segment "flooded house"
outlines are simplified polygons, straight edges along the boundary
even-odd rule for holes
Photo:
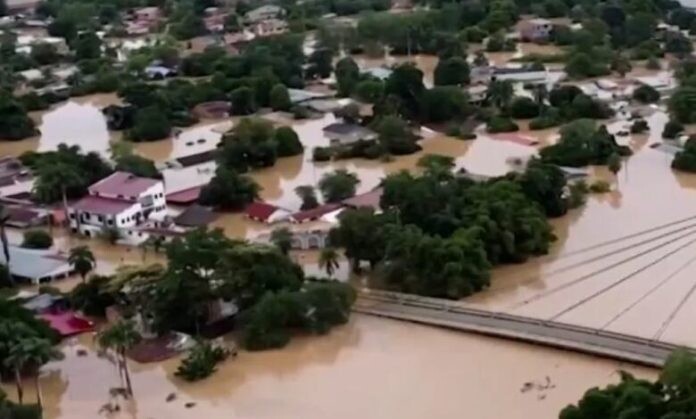
[[[247,12],[244,16],[244,22],[248,24],[255,24],[273,19],[277,19],[282,17],[285,15],[285,11],[282,7],[275,5],[270,4],[268,5],[261,6]]]
[[[29,193],[33,190],[34,179],[29,169],[21,163],[19,159],[9,156],[0,157],[0,197],[10,197]]]
[[[340,146],[353,144],[360,141],[373,141],[377,139],[377,133],[376,133],[370,129],[357,124],[337,122],[324,127],[322,130],[324,134],[329,140],[331,146]]]
[[[498,67],[493,69],[491,76],[491,81],[506,81],[533,84],[548,84],[549,75],[547,70],[544,67],[540,68],[529,66],[520,66],[518,67]]]
[[[8,264],[4,252],[0,252],[0,263],[9,267],[11,276],[19,280],[28,281],[33,284],[37,284],[50,281],[68,276],[72,270],[66,257],[58,252],[53,250],[28,249],[17,246],[9,245],[8,250],[11,263]]]
[[[270,224],[289,220],[292,214],[292,212],[286,209],[270,204],[263,202],[252,202],[245,208],[245,215],[250,219],[259,222]]]
[[[127,243],[136,244],[147,239],[140,233],[131,229],[149,220],[161,220],[166,216],[167,210],[164,194],[164,185],[161,180],[138,177],[126,172],[117,172],[89,187],[87,196],[69,206],[68,210],[70,227],[73,232],[78,232],[88,237],[98,236],[106,231],[115,230],[119,233],[121,240]]]
[[[523,21],[518,25],[520,37],[523,41],[532,42],[544,42],[549,40],[553,29],[553,25],[551,21],[541,18],[532,19]]]

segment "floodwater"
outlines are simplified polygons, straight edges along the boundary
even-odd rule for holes
[[[656,371],[590,357],[528,345],[355,314],[349,324],[320,337],[299,337],[281,350],[255,353],[241,352],[237,358],[222,363],[213,377],[196,383],[185,383],[172,375],[178,364],[176,359],[156,364],[130,364],[136,401],[132,403],[122,402],[123,411],[110,418],[189,418],[193,416],[215,419],[346,418],[459,418],[463,410],[470,412],[478,419],[553,418],[567,404],[577,401],[588,387],[605,385],[618,380],[617,368],[625,368],[641,377],[654,379]],[[53,419],[97,418],[100,407],[109,401],[108,389],[120,386],[117,370],[108,360],[95,356],[90,336],[67,342],[63,350],[67,358],[43,367],[41,380],[46,406],[45,418]],[[33,386],[27,383],[26,400],[34,400]],[[15,393],[13,387],[8,384],[5,389],[12,398]],[[87,356],[77,356],[78,349],[87,349]],[[165,402],[170,393],[176,393],[175,401]],[[189,409],[183,406],[188,402],[196,403]],[[531,390],[522,391],[527,382]]]

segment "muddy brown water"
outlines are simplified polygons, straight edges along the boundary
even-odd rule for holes
[[[237,358],[222,363],[213,377],[200,382],[186,383],[173,376],[178,360],[146,365],[130,364],[135,395],[135,402],[121,402],[122,412],[109,418],[189,418],[195,416],[211,418],[374,418],[459,418],[463,408],[481,419],[516,418],[554,418],[565,405],[578,399],[587,388],[618,381],[617,368],[625,368],[641,377],[652,378],[657,374],[652,370],[624,365],[615,362],[527,345],[359,315],[355,315],[348,325],[336,329],[326,336],[296,338],[283,350],[254,353],[241,352]],[[41,380],[48,419],[97,418],[99,408],[109,401],[108,390],[121,385],[115,367],[108,360],[96,357],[90,335],[66,342],[63,348],[66,359],[43,367]],[[26,400],[34,400],[33,386],[27,383]],[[4,388],[13,398],[14,388],[7,384]],[[176,394],[176,400],[165,402],[170,393]],[[87,350],[87,356],[77,356],[78,349]],[[192,401],[196,405],[189,409],[184,406]]]

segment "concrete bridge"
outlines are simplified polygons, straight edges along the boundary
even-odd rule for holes
[[[661,367],[671,352],[679,347],[673,344],[610,332],[539,319],[461,307],[455,302],[391,292],[369,290],[360,292],[353,311],[360,313],[430,325],[468,332],[522,341],[616,359],[653,367]]]

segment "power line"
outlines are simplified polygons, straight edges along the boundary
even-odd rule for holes
[[[687,237],[695,233],[690,231],[669,242],[659,244],[632,256],[614,263],[606,267],[588,273],[566,283],[560,285],[545,292],[541,292],[522,302],[509,307],[508,309],[515,309],[550,295],[591,278],[596,275],[607,271],[624,264],[632,260],[636,259],[676,241]]]
[[[651,262],[635,270],[624,276],[617,281],[612,283],[569,306],[555,315],[548,319],[554,321],[559,317],[581,306],[607,291],[614,288],[628,280],[661,262],[692,244],[696,243],[696,238],[687,243],[678,247],[679,248],[673,250]]]

